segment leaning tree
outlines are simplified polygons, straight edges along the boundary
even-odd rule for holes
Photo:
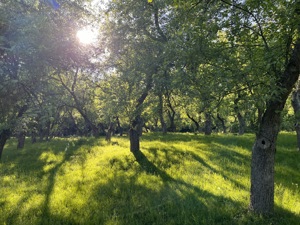
[[[219,46],[224,50],[228,49],[239,54],[236,54],[237,62],[242,62],[245,58],[242,56],[248,56],[246,63],[235,65],[248,72],[240,73],[235,80],[229,81],[238,83],[245,78],[249,78],[246,84],[252,87],[248,90],[256,91],[257,102],[261,102],[259,108],[261,117],[257,131],[254,145],[252,149],[250,209],[255,212],[265,214],[272,213],[274,208],[274,170],[276,146],[276,142],[280,127],[282,114],[286,101],[294,86],[299,76],[300,56],[299,20],[300,8],[300,1],[242,1],[238,0],[204,1],[187,1],[177,0],[175,5],[180,9],[187,11],[182,21],[188,21],[189,26],[193,20],[202,21],[203,32],[223,34],[223,47]],[[203,43],[200,38],[193,41],[194,48]],[[199,26],[190,26],[190,31],[195,33],[199,30]],[[217,39],[209,42],[211,46],[218,43]],[[259,81],[259,89],[253,85],[255,81]],[[198,32],[199,37],[205,38],[205,36],[201,36],[201,32]],[[190,40],[189,35],[186,35],[186,39]],[[223,65],[222,58],[219,63]],[[227,56],[232,57],[232,52]]]

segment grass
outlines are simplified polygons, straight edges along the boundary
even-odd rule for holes
[[[256,216],[248,212],[250,181],[250,166],[251,148],[255,136],[248,134],[243,136],[225,135],[213,135],[209,137],[189,134],[173,134],[163,135],[156,133],[150,133],[143,136],[141,142],[142,153],[135,156],[129,152],[129,143],[126,137],[113,137],[113,144],[107,144],[104,139],[84,138],[56,138],[51,141],[33,144],[27,142],[24,149],[16,150],[16,140],[10,140],[5,149],[0,167],[0,225],[17,224],[23,225],[32,224],[88,224],[139,225],[162,224],[166,225],[177,224],[263,224],[277,225],[290,224],[299,224],[300,218],[300,162],[300,153],[296,151],[296,138],[294,134],[288,133],[280,134],[276,153],[275,214],[269,217]]]

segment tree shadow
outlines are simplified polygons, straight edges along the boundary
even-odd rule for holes
[[[67,162],[71,162],[74,158],[79,159],[83,164],[85,160],[87,152],[80,151],[80,148],[84,145],[92,145],[97,141],[96,139],[92,140],[80,139],[76,140],[62,139],[59,139],[48,142],[44,142],[36,144],[32,144],[27,140],[26,146],[24,149],[18,150],[14,148],[9,148],[10,152],[6,153],[11,157],[6,157],[3,163],[7,165],[13,165],[4,173],[9,176],[17,176],[17,178],[23,182],[31,183],[31,185],[35,185],[34,189],[28,184],[28,190],[22,190],[22,193],[16,193],[21,197],[15,205],[17,206],[9,213],[5,222],[8,224],[23,224],[20,220],[20,216],[22,212],[22,208],[30,201],[32,201],[31,197],[35,195],[43,195],[44,200],[42,202],[39,206],[39,210],[37,210],[39,214],[34,224],[52,224],[51,219],[53,216],[50,211],[50,203],[55,185],[56,176],[62,167]],[[63,218],[60,219],[65,222],[61,224],[77,224],[72,222],[67,221]],[[5,200],[1,206],[0,204],[0,209],[5,207],[6,203]],[[9,147],[14,147],[12,143]],[[42,180],[46,180],[47,181],[39,182]],[[47,155],[44,158],[43,154]],[[60,155],[62,157],[56,157]],[[54,157],[49,157],[49,155]]]
[[[235,185],[236,187],[241,188],[245,190],[246,190],[250,189],[237,180],[232,179],[231,177],[226,174],[230,173],[234,173],[236,172],[232,167],[228,172],[228,168],[224,169],[223,168],[224,165],[217,165],[223,169],[217,169],[212,166],[209,164],[202,158],[194,152],[192,151],[187,150],[183,151],[184,150],[176,148],[173,146],[169,146],[171,147],[159,149],[151,147],[146,151],[153,155],[153,159],[155,164],[160,166],[162,168],[166,169],[172,166],[177,164],[179,167],[183,161],[186,160],[195,161],[204,168],[208,170],[210,174],[216,173],[214,174],[219,174],[225,179],[229,181]],[[162,152],[164,154],[163,158],[162,158],[158,156],[158,152]],[[223,157],[229,157],[227,158],[230,162],[232,156],[227,156],[227,155]],[[142,158],[146,158],[145,156]]]
[[[163,180],[168,181],[174,181],[172,177],[170,176],[164,171],[158,168],[155,164],[148,160],[148,159],[144,154],[142,151],[136,151],[138,152],[134,152],[133,154],[136,160],[144,171],[150,174],[156,175],[162,178]]]
[[[135,152],[134,157],[135,161],[139,166],[141,170],[135,170],[137,173],[131,173],[130,168],[126,167],[127,174],[114,171],[114,175],[103,184],[97,186],[87,202],[90,204],[97,204],[97,202],[106,202],[105,206],[100,207],[98,212],[93,215],[92,221],[104,221],[116,224],[215,224],[232,221],[231,210],[242,208],[241,203],[225,197],[215,195],[208,191],[188,183],[181,179],[175,178],[162,169],[157,167],[153,162],[151,162],[143,152]],[[113,164],[116,168],[120,168],[119,165],[123,165],[122,160],[115,159]],[[133,166],[134,162],[132,161],[128,164]],[[217,215],[215,215],[218,209]]]
[[[220,174],[227,180],[246,190],[239,182],[234,180],[222,171],[222,167],[218,168],[193,151],[186,151],[172,146],[161,149],[155,148],[146,149],[133,155],[129,154],[121,157],[117,155],[110,158],[104,166],[108,172],[102,182],[96,182],[84,199],[82,205],[69,206],[73,212],[69,214],[62,212],[61,214],[53,212],[50,204],[56,183],[56,175],[61,172],[61,168],[68,162],[76,161],[82,164],[86,163],[86,156],[90,153],[79,151],[82,145],[93,145],[94,142],[84,142],[72,145],[65,151],[68,142],[60,142],[53,150],[54,155],[64,154],[60,160],[54,160],[50,158],[41,158],[42,150],[21,151],[22,157],[17,156],[15,161],[8,157],[5,163],[14,165],[8,173],[15,173],[20,177],[26,177],[35,172],[37,178],[34,182],[46,177],[47,185],[37,190],[30,190],[23,195],[17,204],[18,208],[14,208],[5,224],[22,224],[22,221],[16,220],[21,213],[21,210],[29,200],[31,195],[38,191],[43,192],[43,201],[40,207],[41,211],[36,220],[32,219],[32,224],[117,224],[121,225],[130,224],[215,224],[272,224],[276,225],[287,224],[291,221],[297,223],[299,216],[276,206],[274,217],[266,218],[253,216],[247,212],[247,206],[240,201],[214,193],[210,190],[206,190],[182,178],[168,173],[168,168],[174,166],[178,168],[182,165],[182,161],[187,158],[198,163],[202,167],[212,173]],[[226,153],[221,150],[219,156],[213,160],[225,158],[234,162],[246,160],[245,156],[233,153]],[[31,157],[36,165],[32,168],[23,161],[27,157]],[[0,209],[5,206],[6,202],[0,198]],[[44,166],[52,166],[47,171],[43,171]],[[229,173],[236,171],[229,168]],[[220,148],[217,144],[214,148]]]

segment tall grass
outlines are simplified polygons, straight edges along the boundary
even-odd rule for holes
[[[280,134],[276,156],[275,215],[268,217],[257,216],[248,212],[250,181],[250,165],[251,149],[254,139],[253,135],[236,136],[232,135],[213,135],[209,137],[189,134],[172,134],[164,135],[156,133],[150,133],[143,136],[141,142],[141,154],[133,155],[129,150],[129,143],[126,137],[114,137],[111,144],[107,144],[104,139],[84,138],[57,138],[49,142],[33,144],[27,142],[23,150],[17,150],[15,140],[10,140],[4,151],[2,162],[0,166],[0,224],[52,224],[125,224],[162,224],[166,225],[179,224],[299,224],[300,218],[300,154],[296,150],[296,144],[295,135],[288,133]]]

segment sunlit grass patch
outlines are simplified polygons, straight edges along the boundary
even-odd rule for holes
[[[127,224],[252,224],[298,224],[300,206],[298,200],[300,196],[297,179],[299,178],[299,154],[291,150],[293,135],[285,134],[279,138],[276,163],[276,195],[275,200],[276,208],[274,217],[267,218],[254,216],[246,212],[249,202],[251,149],[254,139],[254,135],[237,136],[231,135],[213,135],[209,137],[203,135],[185,134],[166,134],[151,133],[141,136],[141,153],[138,158],[129,151],[129,140],[125,137],[113,137],[112,142],[108,143],[102,138],[56,138],[48,142],[32,144],[28,142],[23,150],[17,150],[15,141],[10,139],[10,144],[4,151],[3,161],[0,165],[0,224]]]

